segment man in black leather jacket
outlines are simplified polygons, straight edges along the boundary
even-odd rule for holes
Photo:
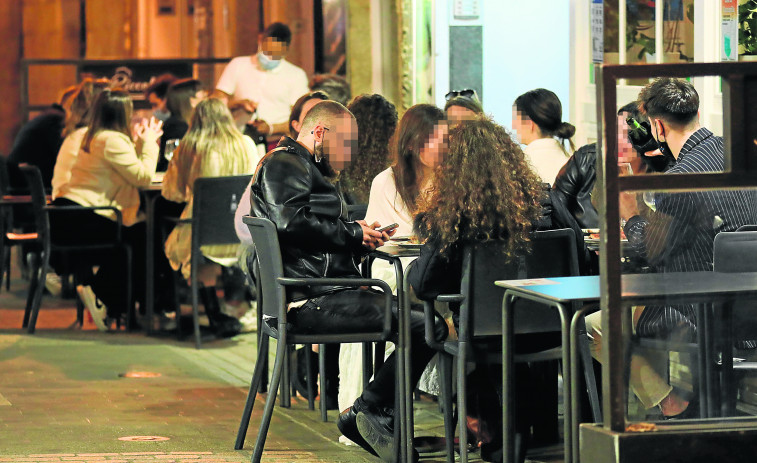
[[[358,259],[365,253],[383,244],[391,234],[377,232],[378,223],[369,225],[362,221],[349,221],[344,200],[332,177],[349,163],[351,151],[357,144],[357,125],[351,113],[341,104],[331,101],[323,101],[314,106],[304,120],[297,140],[286,137],[261,160],[251,187],[251,213],[256,216],[268,218],[276,225],[280,242],[285,276],[290,277],[324,277],[359,278]],[[368,289],[352,289],[320,286],[286,293],[289,305],[288,320],[295,332],[315,332],[350,333],[381,329],[383,314],[383,295]],[[394,456],[393,441],[393,416],[396,360],[393,353],[349,410],[340,415],[338,425],[341,432],[368,451],[390,462]],[[415,311],[411,316],[412,356],[412,382],[416,384],[425,366],[435,353],[424,341],[424,316]],[[357,426],[357,413],[363,414],[369,430],[362,435]],[[437,325],[437,337],[442,340],[448,331],[446,325],[440,321]]]

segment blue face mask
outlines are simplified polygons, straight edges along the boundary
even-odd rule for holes
[[[171,115],[170,111],[163,109],[157,109],[153,111],[153,116],[157,119],[164,122],[168,119]]]
[[[280,64],[281,60],[275,60],[269,57],[260,50],[257,54],[257,58],[258,62],[263,69],[269,71],[274,69]]]

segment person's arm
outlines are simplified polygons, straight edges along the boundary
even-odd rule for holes
[[[270,158],[261,166],[255,178],[253,200],[255,208],[261,208],[264,213],[259,215],[268,217],[276,226],[282,244],[291,243],[301,248],[325,251],[337,251],[347,248],[355,252],[360,251],[364,240],[364,227],[355,222],[346,222],[337,216],[325,214],[311,204],[312,174],[305,161],[295,154],[281,152]]]
[[[111,164],[117,172],[133,185],[138,187],[143,186],[149,186],[155,173],[158,156],[157,136],[149,135],[148,138],[141,140],[141,151],[138,155],[133,144],[126,136],[120,134],[109,136],[105,142],[104,156],[105,160]]]
[[[245,189],[237,207],[234,220],[236,234],[242,244],[252,245],[253,243],[250,231],[247,225],[243,223],[243,217],[251,214],[250,206],[251,198],[251,188],[253,183],[252,179]]]
[[[234,58],[225,67],[216,85],[216,88],[212,96],[218,98],[227,103],[230,97],[233,96],[236,90],[238,78],[237,73],[237,68],[238,58]]]

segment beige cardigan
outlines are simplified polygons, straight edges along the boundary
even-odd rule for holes
[[[64,197],[83,206],[114,206],[122,212],[124,226],[130,226],[144,219],[139,212],[140,201],[139,188],[150,185],[156,169],[159,148],[156,142],[143,143],[140,139],[136,147],[126,135],[116,131],[102,130],[96,134],[91,143],[90,152],[80,151],[71,171],[71,177]],[[96,212],[114,221],[116,215],[110,210]]]

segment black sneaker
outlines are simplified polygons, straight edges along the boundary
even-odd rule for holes
[[[393,426],[390,417],[383,415],[360,411],[357,415],[356,420],[357,428],[360,434],[368,444],[383,461],[388,462],[394,461],[396,452],[395,451]]]
[[[375,456],[379,456],[378,455],[362,436],[358,430],[356,422],[356,417],[358,413],[354,405],[347,410],[339,415],[337,419],[337,427],[342,434],[356,444],[360,446],[365,450]]]

